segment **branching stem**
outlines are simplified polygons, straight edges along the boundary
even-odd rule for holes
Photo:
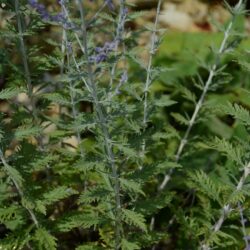
[[[24,194],[17,180],[15,179],[11,173],[11,169],[10,165],[9,165],[4,157],[2,150],[0,148],[0,158],[4,167],[6,172],[10,178],[14,185],[21,199],[25,198],[24,197]],[[33,222],[37,229],[39,226],[39,224],[37,219],[32,209],[29,208],[23,205],[23,207],[27,210],[30,215],[31,218]]]
[[[112,88],[115,76],[115,72],[117,64],[117,58],[118,48],[121,40],[122,42],[123,38],[123,34],[125,22],[125,20],[123,20],[126,16],[125,10],[125,6],[126,0],[119,0],[120,4],[120,8],[119,12],[118,23],[116,30],[116,34],[114,39],[115,43],[115,46],[114,51],[116,60],[115,61],[112,66],[110,74],[110,82],[109,84],[111,90]]]
[[[149,88],[152,82],[152,64],[153,56],[154,56],[156,52],[157,34],[157,26],[159,21],[159,17],[161,8],[162,0],[158,0],[157,10],[154,24],[153,31],[151,37],[151,42],[150,46],[149,57],[147,65],[147,71],[146,80],[144,88],[144,100],[143,107],[144,105],[143,114],[143,129],[145,130],[148,120],[148,96]],[[147,141],[143,140],[142,147],[142,156],[144,156],[146,147],[146,142]]]
[[[217,221],[213,226],[211,229],[211,233],[208,239],[203,243],[201,245],[202,250],[211,250],[209,240],[211,236],[220,230],[224,222],[233,209],[232,204],[228,204],[230,203],[226,204],[225,204],[223,208],[222,207],[221,215]],[[250,161],[244,168],[244,172],[238,183],[236,188],[236,192],[241,191],[245,182],[247,178],[250,174]]]
[[[33,93],[33,87],[31,81],[31,76],[29,67],[28,63],[27,52],[24,41],[23,36],[22,18],[21,15],[19,7],[19,0],[15,0],[15,8],[17,20],[18,29],[18,33],[20,45],[20,49],[23,62],[24,69],[24,73],[26,80],[27,86],[28,96],[30,100],[32,110],[31,111],[35,120],[37,120],[38,116]]]
[[[88,83],[88,86],[90,89],[94,104],[96,109],[98,122],[104,138],[105,147],[109,162],[111,166],[112,174],[112,178],[114,181],[115,203],[115,249],[117,250],[120,248],[121,232],[121,209],[120,190],[120,186],[118,173],[117,168],[115,164],[115,157],[113,151],[112,144],[109,132],[106,126],[107,122],[104,113],[103,107],[100,103],[97,94],[97,88],[95,83],[90,60],[88,52],[87,34],[84,9],[81,1],[79,0],[78,1],[80,8],[81,19],[82,25],[82,31],[83,45],[85,54],[85,58],[87,63]]]
[[[229,36],[230,38],[230,33],[232,29],[233,24],[235,20],[235,16],[233,16],[224,33],[224,37],[219,49],[218,53],[216,57],[215,62],[211,68],[209,74],[208,78],[206,82],[201,95],[195,107],[195,109],[189,122],[188,128],[187,129],[182,139],[181,140],[175,156],[175,161],[178,162],[186,145],[187,144],[190,133],[197,119],[200,109],[201,109],[208,91],[210,86],[213,82],[214,76],[216,75],[218,68],[221,58],[224,53]],[[158,189],[159,191],[163,190],[171,178],[172,175],[174,171],[175,170],[171,169],[168,174],[166,174]]]

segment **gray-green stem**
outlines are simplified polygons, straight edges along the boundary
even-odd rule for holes
[[[125,4],[126,0],[120,0],[120,7],[118,20],[118,24],[116,30],[116,34],[114,39],[115,43],[115,48],[114,50],[115,54],[115,58],[117,58],[118,49],[119,45],[119,40],[123,40],[122,37],[122,36],[124,29],[124,23],[122,22],[123,14],[124,16]],[[111,90],[112,88],[115,76],[115,72],[117,64],[117,60],[116,59],[112,66],[110,74],[110,82],[109,84]]]
[[[152,82],[152,64],[153,56],[154,56],[156,52],[157,32],[157,26],[158,24],[161,7],[162,0],[159,0],[158,2],[156,15],[154,25],[152,34],[151,39],[150,49],[149,53],[149,57],[147,67],[147,71],[146,80],[144,88],[144,100],[143,107],[144,105],[143,114],[143,127],[144,131],[148,122],[148,96],[149,88]],[[142,145],[142,156],[144,156],[146,147],[146,143],[144,139]]]
[[[226,30],[224,33],[224,37],[219,49],[214,65],[211,67],[208,78],[206,82],[201,95],[195,107],[195,109],[189,122],[188,128],[187,129],[179,145],[177,152],[175,156],[175,161],[178,162],[186,145],[187,144],[190,133],[197,119],[200,109],[201,109],[208,91],[212,83],[217,70],[218,70],[218,62],[220,61],[221,57],[223,54],[226,47],[226,44],[230,35],[235,18],[233,15],[232,19],[228,25]],[[165,175],[163,180],[158,189],[159,191],[163,190],[171,178],[172,175],[174,171],[175,170],[171,169],[168,174]]]
[[[14,185],[21,199],[25,198],[24,197],[24,194],[21,188],[18,183],[18,182],[11,174],[10,166],[5,159],[4,155],[1,149],[0,150],[0,158],[4,167],[6,172],[10,178]],[[37,229],[39,226],[39,224],[37,219],[32,209],[29,208],[23,205],[23,207],[27,210],[30,215],[31,218],[33,222]]]
[[[224,222],[233,209],[232,204],[228,203],[229,204],[225,204],[223,208],[222,207],[221,215],[214,225],[212,226],[211,231],[210,237],[214,234],[218,232],[221,228]],[[244,172],[238,183],[236,188],[236,192],[241,191],[244,185],[247,178],[250,174],[250,161],[244,168]],[[204,250],[211,250],[209,240],[211,238],[209,238],[205,241],[206,242],[201,244],[201,249]]]
[[[22,18],[21,15],[19,7],[19,0],[15,0],[15,10],[17,18],[18,32],[19,39],[20,45],[20,50],[22,58],[24,68],[24,72],[26,80],[27,86],[27,90],[28,96],[30,100],[32,110],[31,111],[32,114],[35,120],[37,120],[37,109],[36,109],[34,97],[33,92],[33,87],[31,81],[31,76],[28,63],[27,52],[24,41],[23,36]]]
[[[110,135],[108,130],[106,126],[106,121],[104,113],[103,108],[98,99],[97,92],[96,84],[95,83],[90,60],[88,53],[87,34],[84,9],[81,1],[79,0],[78,1],[80,8],[81,19],[82,25],[83,47],[84,47],[85,57],[87,63],[88,83],[89,88],[90,86],[91,93],[96,110],[97,114],[97,118],[102,132],[103,133],[106,152],[111,166],[112,174],[112,178],[114,181],[115,203],[115,217],[116,215],[115,222],[115,249],[117,250],[120,248],[121,232],[121,214],[120,216],[121,211],[120,188],[119,177],[117,172],[117,168],[115,164],[115,158],[112,147]]]

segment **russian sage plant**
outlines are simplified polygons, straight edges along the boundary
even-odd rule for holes
[[[0,165],[0,249],[66,249],[113,249],[117,250],[158,249],[249,249],[249,178],[250,170],[249,147],[250,106],[249,83],[249,51],[242,46],[247,39],[244,28],[245,3],[241,0],[234,6],[224,3],[232,17],[224,25],[216,24],[220,32],[220,41],[209,49],[204,47],[205,57],[193,60],[194,70],[184,74],[184,68],[176,68],[187,58],[170,58],[163,53],[171,42],[169,32],[164,32],[159,21],[164,1],[157,0],[153,24],[132,28],[137,19],[144,16],[145,12],[136,12],[134,6],[126,0],[75,1],[61,0],[46,5],[46,1],[30,0],[1,1],[1,14],[5,21],[1,24],[0,69],[2,82],[0,86]],[[147,37],[147,46],[141,47],[141,37]]]

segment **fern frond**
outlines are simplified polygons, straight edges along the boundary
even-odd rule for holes
[[[236,119],[242,122],[244,125],[249,126],[250,126],[250,114],[248,110],[237,104],[233,104],[229,103],[228,105],[221,106],[222,111],[227,114],[232,116]]]
[[[242,160],[244,155],[244,151],[242,147],[239,145],[236,147],[228,142],[228,141],[224,139],[220,139],[216,137],[212,143],[209,145],[213,148],[221,152],[225,155],[231,160],[235,162],[241,166],[243,166],[243,164]]]
[[[122,208],[122,217],[123,221],[124,221],[129,225],[133,225],[141,229],[142,231],[147,232],[147,228],[145,222],[145,220],[142,214],[124,208],[123,210]]]
[[[94,214],[85,213],[87,214],[68,215],[65,219],[58,221],[56,226],[60,232],[68,232],[75,228],[89,228],[95,226],[96,226],[101,223],[101,221],[99,217],[96,214],[92,213]]]
[[[48,206],[62,199],[64,199],[70,196],[78,193],[77,191],[71,188],[69,188],[65,186],[60,186],[44,194],[43,195],[43,199],[36,201],[36,209],[41,212],[41,213],[46,214],[46,206]]]
[[[201,192],[205,195],[216,201],[220,201],[221,188],[219,184],[218,186],[218,183],[213,181],[206,173],[201,170],[198,170],[193,173],[189,173],[189,176],[193,184],[192,186],[197,189],[197,191]]]
[[[17,96],[22,90],[17,88],[7,88],[0,91],[0,100],[7,100]]]
[[[24,125],[26,126],[21,126],[16,129],[15,134],[16,135],[14,135],[17,140],[20,140],[28,138],[32,136],[38,136],[42,131],[41,127],[32,125]]]
[[[49,233],[46,229],[42,228],[38,228],[35,233],[34,238],[38,245],[38,249],[42,249],[41,250],[45,249],[56,250],[57,248],[57,243],[56,238]]]
[[[121,242],[121,249],[124,250],[138,250],[141,248],[135,243],[134,243],[127,241],[124,237]]]

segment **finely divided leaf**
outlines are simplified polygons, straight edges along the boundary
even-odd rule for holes
[[[57,248],[56,238],[49,233],[46,229],[42,228],[38,228],[36,231],[35,236],[34,236],[36,241],[38,242],[39,250],[49,249],[50,250],[56,250]]]
[[[134,243],[127,241],[124,237],[121,242],[121,249],[124,250],[138,250],[141,248],[135,243]]]
[[[17,96],[21,91],[20,89],[14,88],[7,88],[0,91],[0,100],[3,100],[10,99]]]
[[[133,225],[139,228],[143,231],[146,232],[147,230],[146,223],[145,225],[145,220],[142,214],[140,214],[131,210],[126,209],[122,209],[122,217],[123,221],[130,225]]]

